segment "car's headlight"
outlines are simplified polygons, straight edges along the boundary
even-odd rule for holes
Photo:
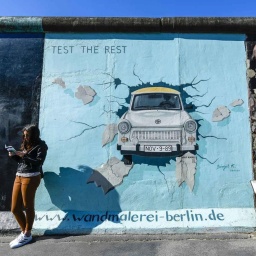
[[[125,120],[121,121],[118,125],[118,129],[120,133],[125,134],[129,132],[131,128],[131,125],[129,121],[128,120]]]
[[[191,133],[195,132],[197,128],[197,123],[193,120],[189,119],[191,120],[187,120],[184,124],[184,128],[186,132]]]

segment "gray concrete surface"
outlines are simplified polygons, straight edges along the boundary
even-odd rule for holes
[[[191,256],[195,255],[200,256],[225,256],[229,255],[234,256],[256,256],[256,234],[236,233],[223,233],[221,234],[188,234],[166,235],[94,235],[72,236],[38,236],[34,237],[32,243],[17,249],[9,249],[9,242],[15,237],[13,234],[5,235],[0,233],[0,256],[19,256],[21,255],[32,256],[72,256],[88,255],[93,256],[115,256],[117,255],[128,256],[184,256],[188,255]]]
[[[165,17],[159,18],[137,17],[0,17],[0,32],[23,32],[36,33],[59,32],[116,32],[136,32],[148,32],[197,33],[230,33],[253,34],[255,33],[256,21],[256,17]]]

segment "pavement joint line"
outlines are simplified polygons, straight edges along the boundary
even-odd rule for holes
[[[251,239],[256,239],[255,234],[241,233],[226,234],[224,233],[212,234],[206,233],[208,234],[182,234],[168,235],[164,234],[152,235],[137,235],[133,234],[125,235],[65,235],[43,235],[41,236],[37,235],[33,236],[33,242],[58,243],[86,243],[88,244],[104,242],[104,243],[115,242],[148,242],[157,241],[155,242],[164,241],[179,241],[192,240],[196,241],[217,240],[221,241],[226,240],[233,240],[244,239],[242,240]],[[2,237],[0,232],[0,243],[9,243],[14,236],[15,235],[7,235]]]

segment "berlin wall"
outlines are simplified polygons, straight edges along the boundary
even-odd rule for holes
[[[41,137],[49,147],[47,158],[43,167],[45,175],[36,194],[36,214],[34,226],[35,232],[42,234],[134,233],[157,233],[253,231],[256,223],[254,193],[250,183],[254,178],[256,116],[255,111],[256,75],[256,18],[168,18],[158,19],[136,18],[96,18],[0,17],[0,222],[0,231],[15,230],[17,225],[10,211],[12,186],[16,171],[16,163],[9,160],[5,145],[11,145],[18,149],[21,142],[21,130],[26,124],[35,123],[39,125]]]

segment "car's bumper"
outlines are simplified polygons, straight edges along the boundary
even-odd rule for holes
[[[145,146],[148,146],[146,145],[142,145],[139,144],[135,145],[117,145],[117,150],[119,150],[120,151],[122,155],[135,155],[154,156],[170,156],[188,152],[192,152],[198,150],[198,148],[199,148],[197,144],[193,145],[179,145],[181,144],[172,145],[172,147],[171,151],[165,152],[156,152],[152,150],[153,151],[145,151]],[[162,146],[165,147],[165,146],[166,145]]]

